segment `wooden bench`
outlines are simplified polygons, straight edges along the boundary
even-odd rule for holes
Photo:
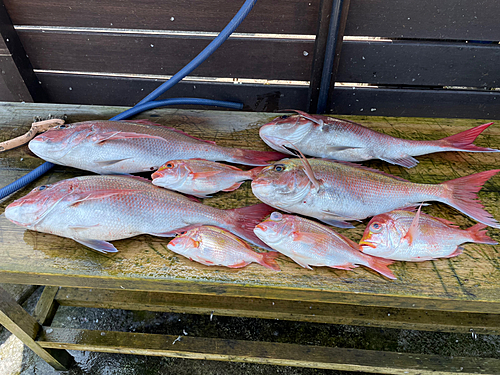
[[[2,213],[7,204],[30,191],[33,184],[0,203],[0,282],[47,285],[34,318],[26,314],[7,294],[0,290],[0,321],[53,366],[61,370],[68,358],[63,348],[267,363],[383,373],[500,373],[499,360],[482,358],[449,358],[332,348],[183,337],[180,342],[174,337],[118,332],[63,330],[50,327],[50,317],[58,305],[87,306],[241,316],[451,332],[499,334],[500,272],[497,247],[467,244],[465,254],[457,258],[417,264],[401,262],[391,266],[399,280],[390,282],[364,269],[347,272],[317,268],[310,272],[281,257],[282,272],[276,274],[254,264],[242,270],[202,267],[165,250],[166,239],[143,236],[115,242],[120,252],[109,257],[96,254],[68,239],[27,231],[7,221]],[[475,119],[500,119],[499,2],[480,0],[405,1],[394,0],[260,0],[236,32],[214,55],[161,98],[187,96],[242,102],[246,112],[155,110],[141,116],[229,146],[263,149],[256,128],[276,115],[267,112],[290,108],[336,114],[393,135],[414,139],[434,139],[461,131],[483,122]],[[68,121],[107,119],[125,109],[114,106],[132,106],[197,55],[234,15],[242,2],[196,0],[143,2],[104,0],[98,2],[21,0],[0,0],[0,141],[26,132],[34,117],[66,116]],[[498,167],[498,155],[449,153],[420,157],[420,166],[410,170],[375,161],[367,164],[414,181],[432,183]],[[0,187],[10,183],[42,163],[24,148],[0,154]],[[242,189],[204,201],[224,209],[256,203],[247,182]],[[499,175],[487,182],[479,197],[498,220]],[[434,204],[425,211],[455,221],[464,228],[473,222],[444,205]],[[478,138],[478,145],[499,148],[500,132],[497,123]],[[58,168],[35,183],[39,185],[84,173],[73,169]],[[358,241],[365,226],[344,233]],[[493,238],[500,241],[499,230],[488,231]]]
[[[0,292],[0,323],[17,335],[31,348],[56,368],[64,369],[67,349],[236,361],[394,374],[461,373],[500,374],[500,360],[491,358],[455,358],[364,350],[192,337],[182,337],[153,334],[56,328],[50,326],[50,319],[58,305],[195,313],[397,328],[480,334],[500,334],[500,271],[497,246],[468,244],[463,255],[456,258],[420,263],[397,262],[391,267],[398,279],[393,282],[363,268],[347,271],[319,268],[307,271],[283,256],[278,259],[282,272],[275,272],[254,264],[242,269],[201,266],[171,252],[165,247],[169,240],[145,235],[114,242],[120,252],[112,255],[98,254],[69,239],[31,231],[11,223],[0,214],[0,281],[8,283],[47,285],[32,318],[4,292]],[[170,126],[174,126],[198,137],[216,141],[221,145],[263,149],[267,147],[258,138],[258,127],[276,115],[265,113],[160,109],[139,116]],[[436,183],[468,174],[498,167],[498,156],[494,154],[443,153],[419,157],[419,166],[410,170],[373,160],[369,165],[416,182]],[[23,133],[28,129],[33,117],[43,113],[58,117],[67,116],[67,122],[111,117],[124,109],[117,107],[1,103],[0,108],[1,140]],[[416,139],[434,139],[450,135],[482,122],[477,120],[372,117],[351,116],[347,118],[392,135]],[[41,163],[24,147],[0,154],[0,185],[6,185]],[[251,193],[250,184],[246,182],[239,190],[205,199],[204,203],[223,208],[241,207],[259,202]],[[75,169],[58,167],[51,173],[0,203],[0,213],[12,201],[26,194],[32,187],[87,173]],[[485,184],[478,196],[495,218],[500,218],[499,200],[500,176],[496,176]],[[472,225],[472,221],[449,207],[433,203],[425,211],[451,220],[464,227]],[[500,145],[500,127],[492,126],[477,141],[478,146],[493,147]],[[366,222],[342,232],[356,241],[361,237]],[[488,229],[492,238],[500,241],[500,230]]]

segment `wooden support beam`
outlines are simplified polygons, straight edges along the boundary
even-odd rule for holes
[[[56,312],[59,304],[55,301],[55,297],[60,287],[50,286],[45,286],[41,296],[35,308],[34,314],[34,318],[42,325],[50,325],[51,322]]]
[[[37,334],[40,329],[40,324],[15,301],[10,294],[0,287],[0,324],[6,328],[39,356],[57,370],[66,371],[73,358],[64,350],[48,350],[41,347],[35,340]]]
[[[45,348],[63,348],[71,350],[82,350],[141,355],[177,357],[195,359],[241,362],[329,369],[345,371],[359,371],[389,374],[418,374],[422,375],[439,374],[500,374],[500,359],[469,357],[443,357],[435,355],[414,354],[352,349],[263,342],[182,336],[106,331],[96,331],[76,329],[52,328],[41,333],[38,343]]]
[[[0,0],[0,97],[0,101],[46,102],[46,96],[42,89],[41,85],[33,70],[31,63],[13,26],[4,4],[2,0]]]
[[[470,328],[474,327],[474,333],[487,334],[500,334],[500,316],[496,314],[462,313],[458,312],[391,308],[342,304],[261,299],[170,293],[136,292],[131,291],[73,288],[61,288],[56,297],[59,304],[69,306],[139,310],[231,316],[313,322],[318,323],[360,325],[389,328],[461,333],[470,333]]]

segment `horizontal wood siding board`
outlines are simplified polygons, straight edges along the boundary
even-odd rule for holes
[[[149,93],[158,87],[163,81],[151,79],[126,78],[47,73],[38,73],[39,78],[49,97],[50,102],[56,103],[133,106]],[[161,99],[176,97],[190,97],[231,101],[244,103],[244,110],[273,112],[279,109],[293,108],[306,110],[307,104],[308,86],[292,86],[233,84],[182,81],[167,92]]]
[[[4,0],[15,25],[67,26],[112,28],[195,31],[221,31],[243,5],[244,1],[204,0],[171,1],[149,0],[138,2],[130,0],[117,1],[105,0],[95,2],[75,0],[64,1],[16,0]],[[316,34],[320,0],[259,0],[236,32],[261,33]]]
[[[428,1],[412,0],[358,0],[352,2],[347,22],[345,35],[356,36],[366,36],[400,38],[452,39],[465,40],[475,40],[498,41],[500,37],[498,19],[500,12],[500,2],[484,0],[462,0],[458,2],[454,0]]]
[[[160,35],[137,35],[117,34],[113,35],[89,33],[19,31],[19,34],[35,69],[93,72],[172,75],[181,69],[210,43],[210,38],[168,37]],[[296,80],[309,80],[311,72],[312,54],[314,47],[314,41],[232,39],[227,41],[190,75],[197,76]],[[307,57],[304,52],[308,52]]]
[[[429,90],[377,88],[369,88],[335,87],[329,114],[356,115],[398,116],[419,117],[476,118],[489,119],[500,119],[500,91],[438,90]]]
[[[484,87],[500,87],[500,70],[497,65],[500,60],[500,44],[487,45],[460,43],[441,43],[413,41],[376,42],[354,41],[345,41],[343,45],[337,82],[348,82],[393,85],[449,86]]]

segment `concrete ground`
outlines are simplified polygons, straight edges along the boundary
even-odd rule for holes
[[[500,358],[500,336],[492,335],[437,333],[418,331],[307,323],[215,316],[211,317],[198,315],[143,312],[82,308],[60,306],[51,326],[58,327],[127,331],[180,335],[186,334],[197,336],[316,345],[430,354],[438,354],[448,356],[474,356]],[[79,375],[87,374],[120,375],[141,374],[212,375],[241,374],[332,375],[363,374],[337,371],[214,361],[190,360],[177,358],[155,357],[71,351],[76,361],[75,365],[67,372],[57,372],[35,355],[18,340],[3,328],[0,332],[0,375],[43,375],[56,374]],[[27,311],[32,312],[43,288],[37,288],[23,305]]]

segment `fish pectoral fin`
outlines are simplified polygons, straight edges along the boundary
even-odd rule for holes
[[[302,267],[311,270],[313,270],[313,268],[309,266],[309,265],[305,259],[301,259],[300,257],[294,257],[292,258],[290,257],[294,262],[298,264]]]
[[[236,190],[237,189],[242,185],[244,181],[240,181],[242,182],[238,182],[227,188],[222,190],[223,191],[227,192]]]
[[[293,232],[292,237],[293,235],[293,241],[298,241],[310,245],[314,246],[318,244],[319,242],[324,241],[328,241],[329,237],[327,234],[314,233],[306,232]]]
[[[338,215],[334,213],[327,210],[321,210],[322,213],[326,214],[331,216],[331,218],[316,218],[319,220],[329,225],[330,225],[341,228],[355,228],[352,224],[347,222],[347,221],[340,220]]]
[[[329,225],[334,226],[340,228],[345,228],[350,229],[355,228],[355,226],[348,222],[340,220],[332,219],[318,219],[321,221]]]
[[[132,132],[111,131],[109,132],[102,132],[96,135],[93,139],[96,143],[100,144],[108,141],[115,140],[136,139],[140,138],[151,139],[156,139],[164,141],[166,140],[162,137]]]
[[[328,266],[328,267],[337,269],[346,270],[351,270],[360,266],[350,263],[348,263],[343,265]]]
[[[380,159],[389,163],[402,166],[408,168],[412,168],[416,166],[419,162],[414,158],[408,155],[403,155],[402,157],[396,158],[383,157],[379,157]]]
[[[95,163],[99,165],[100,167],[104,167],[113,165],[126,160],[132,159],[130,156],[129,158],[117,159],[112,160],[108,160],[96,161]]]
[[[205,178],[209,178],[219,174],[223,172],[222,171],[216,170],[215,171],[211,171],[199,172],[193,173],[192,178],[193,176],[193,179]]]
[[[129,191],[123,190],[116,190],[110,189],[108,190],[103,190],[96,192],[89,193],[85,195],[80,195],[80,198],[74,201],[69,205],[72,206],[76,206],[86,201],[92,200],[103,199],[108,198],[114,195],[122,195],[134,193],[137,191],[133,190]]]
[[[93,228],[97,227],[101,224],[95,224],[93,225],[88,225],[72,226],[68,226],[68,229],[79,232]]]
[[[101,253],[113,253],[118,251],[112,244],[106,241],[100,240],[94,240],[88,239],[90,240],[75,239],[73,238],[75,241],[83,245],[88,247]]]
[[[336,152],[343,151],[351,149],[359,149],[364,147],[349,146],[335,145],[327,145],[326,147],[326,151],[329,152]]]
[[[200,263],[204,265],[211,266],[215,265],[215,263],[214,262],[207,259],[203,258],[199,256],[192,256],[194,257],[190,257],[190,260]]]
[[[153,236],[164,237],[174,237],[179,234],[183,232],[186,232],[197,227],[201,227],[201,224],[191,224],[193,225],[188,225],[184,227],[176,229],[171,231],[161,232],[149,232],[145,233]]]
[[[413,241],[417,238],[418,234],[419,221],[422,204],[421,204],[418,209],[406,234],[401,239],[401,243],[406,240],[410,246],[412,245]]]

